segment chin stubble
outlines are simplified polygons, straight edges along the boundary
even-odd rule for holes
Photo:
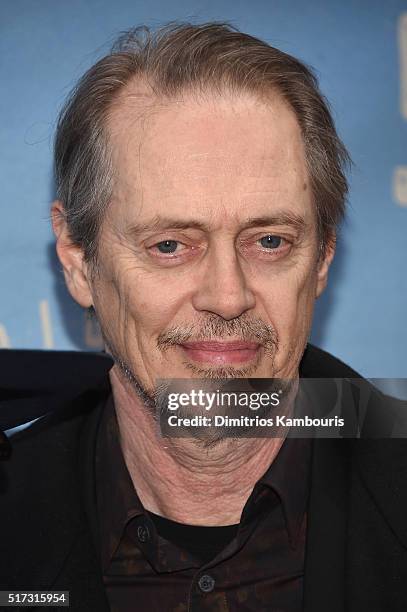
[[[274,358],[278,350],[278,337],[273,327],[258,319],[251,319],[245,316],[228,321],[222,319],[215,315],[209,315],[205,320],[197,324],[186,326],[176,326],[160,334],[157,339],[157,347],[160,352],[164,353],[184,342],[212,340],[229,337],[237,338],[243,341],[255,341],[261,344],[264,354],[272,358],[271,373],[274,372]],[[145,387],[129,365],[119,354],[101,330],[107,351],[112,357],[122,376],[131,386],[135,393],[156,422],[166,412],[160,400],[165,394],[165,384],[150,390]],[[260,355],[256,361],[246,367],[236,368],[231,366],[213,367],[202,367],[187,361],[183,361],[183,366],[197,378],[210,379],[250,378],[259,367]],[[230,430],[227,439],[219,430],[215,432],[208,431],[202,438],[193,437],[194,441],[204,449],[212,448],[225,441],[231,442]]]

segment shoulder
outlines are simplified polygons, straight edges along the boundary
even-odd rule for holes
[[[50,413],[62,411],[62,409],[72,405],[73,400],[82,395],[97,390],[108,390],[110,385],[108,373],[114,363],[108,354],[98,352],[30,350],[22,349],[0,349],[0,430],[7,430]]]
[[[72,399],[62,402],[57,393],[48,404],[48,412],[27,428],[11,436],[11,456],[6,460],[0,462],[0,536],[5,554],[0,561],[0,573],[8,587],[18,588],[22,585],[32,584],[32,588],[38,588],[38,584],[47,589],[63,567],[63,563],[77,538],[81,537],[81,548],[86,549],[89,538],[86,515],[85,495],[92,490],[90,472],[92,464],[87,459],[93,457],[94,432],[103,408],[106,391],[102,388],[91,387]]]
[[[0,463],[1,491],[12,494],[22,489],[15,484],[35,482],[41,476],[52,480],[57,472],[60,476],[74,464],[78,449],[80,434],[110,390],[108,372],[113,363],[110,357],[101,353],[85,353],[69,351],[13,350],[0,350],[0,430],[5,431],[34,420],[27,428],[10,436],[11,456]]]
[[[77,467],[81,441],[86,445],[91,444],[91,439],[87,432],[92,423],[96,421],[106,398],[106,391],[102,389],[92,389],[78,396],[67,403],[55,405],[54,410],[39,418],[28,427],[9,436],[10,454],[8,459],[0,462],[0,492],[14,498],[27,499],[27,492],[31,490],[34,496],[39,482],[51,492],[72,479]]]
[[[60,530],[71,531],[81,526],[83,519],[82,487],[84,482],[88,482],[91,463],[88,458],[92,459],[98,423],[106,398],[110,391],[95,382],[72,399],[67,391],[55,392],[48,398],[47,412],[27,428],[10,436],[11,453],[8,459],[0,462],[0,529],[2,541],[7,541],[10,548],[17,540],[24,550],[36,537],[34,533],[46,535],[53,534],[49,541],[59,537]],[[30,398],[25,394],[24,403],[30,404]],[[5,409],[11,408],[9,403]]]
[[[63,390],[68,392],[80,390],[92,385],[100,380],[109,371],[113,364],[113,360],[107,353],[99,352],[51,350],[31,349],[0,349],[0,391],[32,390],[47,393]]]
[[[329,353],[311,344],[307,344],[300,366],[300,376],[307,378],[361,378],[361,375],[348,365]]]

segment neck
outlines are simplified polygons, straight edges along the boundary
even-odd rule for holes
[[[120,434],[120,441],[125,461],[134,486],[145,509],[180,523],[211,526],[235,524],[239,522],[244,506],[256,483],[271,465],[282,445],[284,438],[262,438],[226,439],[211,447],[205,448],[196,440],[189,438],[164,438],[160,436],[156,421],[137,395],[129,382],[122,377],[114,366],[110,373],[110,377]]]

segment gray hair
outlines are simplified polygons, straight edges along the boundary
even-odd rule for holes
[[[55,168],[57,195],[64,205],[65,217],[72,242],[83,249],[85,261],[90,265],[91,273],[97,273],[99,231],[113,191],[113,168],[106,125],[108,113],[119,94],[132,79],[139,78],[147,81],[154,95],[169,99],[186,91],[249,92],[267,98],[271,91],[277,91],[293,110],[301,128],[312,193],[316,209],[319,239],[323,251],[334,234],[335,228],[343,218],[348,187],[345,172],[351,161],[347,151],[337,134],[327,101],[319,91],[317,79],[310,68],[297,59],[252,36],[241,32],[229,24],[214,22],[200,25],[172,23],[154,32],[143,26],[128,31],[120,36],[110,52],[87,71],[74,88],[60,114],[55,138]]]

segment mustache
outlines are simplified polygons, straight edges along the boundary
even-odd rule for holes
[[[160,350],[164,351],[173,346],[187,342],[195,341],[218,340],[227,337],[232,337],[236,340],[240,340],[250,342],[256,342],[262,345],[266,351],[274,354],[278,347],[279,342],[277,333],[273,326],[269,325],[259,318],[252,318],[245,316],[230,320],[226,320],[216,315],[210,315],[200,322],[183,325],[175,326],[161,333],[157,339],[157,345]]]

